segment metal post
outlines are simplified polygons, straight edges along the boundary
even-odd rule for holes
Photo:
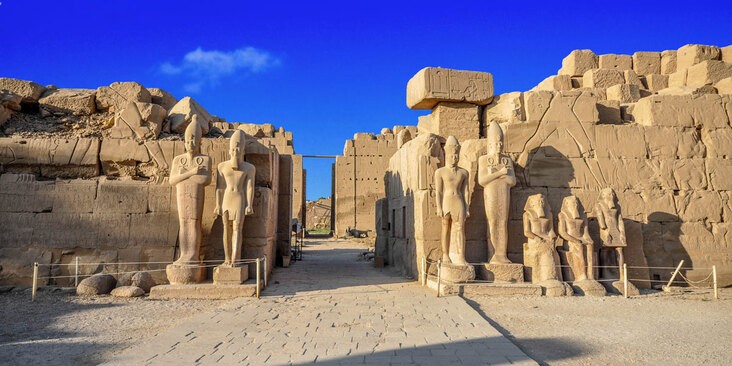
[[[256,262],[256,296],[259,300],[260,296],[260,286],[261,288],[260,281],[260,274],[261,268],[260,263],[261,259],[257,257]]]
[[[78,283],[79,265],[79,258],[77,255],[75,258],[75,277],[74,279],[75,287],[78,287]]]
[[[441,268],[442,260],[440,259],[438,260],[437,277],[437,297],[440,297],[441,276]]]
[[[627,268],[627,264],[624,263],[623,266],[623,280],[624,292],[624,296],[627,300],[628,296],[628,281]]]
[[[679,272],[684,263],[684,259],[683,261],[682,259],[676,268],[666,287],[670,287],[672,284],[672,283]]]
[[[38,268],[39,268],[38,262],[34,262],[33,274],[32,285],[32,301],[35,301],[37,289],[38,272]]]
[[[264,266],[263,264],[264,270],[264,287],[266,288],[268,285],[268,274],[267,257],[265,254],[263,258],[264,262]]]
[[[716,265],[713,265],[712,270],[713,281],[714,295],[714,299],[717,300],[718,300],[718,289],[717,276]]]

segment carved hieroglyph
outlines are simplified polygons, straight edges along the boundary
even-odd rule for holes
[[[503,154],[503,134],[499,125],[495,122],[491,122],[487,132],[487,155],[481,156],[478,161],[478,183],[484,187],[484,195],[485,209],[488,223],[489,253],[493,253],[490,263],[511,263],[507,256],[507,245],[508,219],[510,203],[510,188],[516,185],[516,180],[513,167],[513,161],[507,156]]]
[[[230,139],[230,160],[223,162],[218,165],[217,177],[215,214],[222,216],[224,227],[224,244],[225,260],[222,266],[234,267],[240,258],[243,238],[242,231],[245,216],[253,214],[253,197],[254,193],[255,166],[244,161],[245,147],[245,133],[236,129]]]
[[[211,158],[200,153],[201,139],[201,130],[196,117],[185,130],[185,145],[186,153],[177,156],[173,159],[169,183],[176,187],[177,204],[179,219],[179,238],[180,258],[166,268],[166,273],[171,284],[197,283],[203,281],[203,269],[199,253],[202,233],[201,228],[204,199],[204,187],[211,182]]]
[[[412,109],[431,109],[440,102],[464,102],[479,105],[485,105],[491,102],[494,94],[493,77],[490,73],[427,67],[416,73],[409,81],[407,85],[407,106]]]
[[[460,146],[456,138],[450,135],[447,140],[445,146],[445,156],[446,162],[445,166],[436,170],[434,176],[437,204],[437,214],[442,217],[442,232],[441,241],[443,262],[459,265],[466,265],[465,252],[465,238],[464,223],[469,213],[467,209],[469,205],[469,175],[468,171],[457,166]]]

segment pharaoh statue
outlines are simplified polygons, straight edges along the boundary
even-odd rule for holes
[[[524,245],[524,265],[530,269],[532,283],[540,284],[546,296],[561,296],[572,293],[560,280],[562,276],[558,270],[559,260],[556,250],[557,236],[554,230],[551,210],[543,195],[539,193],[528,197],[524,210],[523,219],[523,231],[528,240]]]
[[[599,256],[602,273],[601,278],[606,279],[617,278],[619,279],[611,284],[615,292],[622,292],[623,285],[622,280],[624,277],[623,268],[625,263],[623,250],[627,245],[625,227],[620,208],[615,193],[612,188],[606,188],[601,191],[594,210],[600,231],[600,236],[601,246]],[[617,274],[610,266],[617,264],[618,268]],[[629,284],[632,289],[638,291],[635,287]]]
[[[594,244],[592,239],[589,234],[587,218],[576,196],[570,195],[563,199],[561,210],[558,216],[558,232],[560,237],[566,244],[564,252],[573,280],[573,288],[578,292],[586,295],[597,296],[605,296],[605,289],[594,278],[593,250]]]
[[[489,252],[493,254],[490,260],[490,264],[507,264],[512,262],[507,258],[508,229],[508,222],[510,202],[510,188],[516,185],[516,180],[513,167],[513,161],[507,156],[503,154],[503,134],[499,124],[494,121],[489,124],[487,135],[487,154],[480,157],[478,161],[478,182],[484,189],[484,200],[488,226]]]
[[[458,163],[460,151],[460,146],[455,136],[449,136],[445,144],[445,166],[436,170],[434,174],[434,183],[436,191],[436,199],[437,213],[442,219],[441,247],[442,251],[442,261],[447,271],[443,271],[447,280],[455,282],[464,282],[475,278],[474,268],[467,263],[465,256],[465,238],[464,223],[469,214],[469,172],[465,169],[458,167]]]
[[[194,116],[184,133],[184,141],[185,153],[174,157],[172,163],[169,180],[169,184],[176,187],[176,198],[179,220],[179,232],[178,239],[180,250],[180,257],[165,269],[168,280],[171,284],[179,284],[198,283],[202,281],[204,276],[204,268],[201,264],[200,253],[202,216],[204,201],[204,187],[211,182],[211,158],[201,153],[201,129],[197,116]]]
[[[397,135],[397,149],[401,148],[404,144],[411,140],[412,138],[411,134],[409,130],[405,128],[405,129],[401,130]]]

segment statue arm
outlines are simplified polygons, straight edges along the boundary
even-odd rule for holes
[[[531,229],[531,219],[530,215],[525,212],[523,215],[523,228],[524,234],[528,239],[532,239],[536,238],[536,236]]]
[[[514,187],[516,184],[516,178],[512,162],[511,165],[508,169],[508,171],[505,177],[506,181],[506,182],[510,187]]]
[[[561,213],[559,214],[558,225],[558,230],[559,236],[563,238],[568,241],[577,242],[581,241],[581,240],[569,234],[566,228],[567,226],[565,216],[565,215]]]
[[[493,181],[505,175],[501,170],[499,170],[493,173],[487,173],[488,169],[487,167],[483,169],[479,169],[479,175],[478,180],[480,185],[485,187]]]
[[[215,215],[221,215],[221,211],[223,198],[225,187],[225,179],[217,168],[217,178],[215,195],[216,201]]]
[[[178,163],[176,159],[174,159],[171,170],[169,180],[169,184],[174,186],[183,181],[191,177],[196,174],[196,170],[190,170],[183,172],[179,172],[181,168]]]
[[[547,215],[548,220],[551,224],[549,228],[548,237],[547,239],[550,241],[557,241],[557,235],[554,229],[554,224],[553,216],[550,211]]]
[[[619,212],[618,215],[618,228],[623,238],[624,241],[625,239],[625,227],[623,218],[621,214]]]
[[[607,229],[607,227],[604,215],[601,208],[600,209],[599,205],[595,207],[595,212],[598,224],[601,230],[603,230]]]
[[[467,217],[470,217],[469,210],[471,200],[470,187],[469,181],[470,175],[470,172],[466,172],[466,177],[464,183],[464,192],[466,205],[466,209]]]
[[[246,186],[247,202],[247,206],[245,209],[245,214],[253,214],[253,206],[254,192],[255,188],[254,187],[255,175],[256,173],[255,168],[252,167],[250,174],[247,175]]]
[[[442,203],[443,187],[443,183],[440,174],[439,170],[434,173],[434,183],[436,195],[436,202],[437,212],[438,216],[442,217],[443,215]]]

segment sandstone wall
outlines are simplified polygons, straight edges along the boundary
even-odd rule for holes
[[[353,140],[347,140],[344,149],[344,154],[336,158],[334,175],[335,201],[335,224],[334,231],[336,235],[342,236],[348,227],[360,230],[372,230],[371,236],[375,235],[375,205],[377,200],[385,196],[384,183],[384,174],[388,165],[389,159],[396,150],[396,135],[404,129],[412,131],[412,136],[416,136],[416,126],[396,126],[392,129],[384,129],[381,134],[359,133],[355,134]]]
[[[208,134],[202,140],[201,152],[211,157],[213,168],[229,157],[229,135],[235,127],[247,133],[246,160],[256,166],[254,214],[245,220],[243,258],[253,258],[265,255],[269,258],[267,270],[271,271],[278,249],[289,254],[290,226],[293,196],[293,157],[292,134],[281,129],[275,131],[273,125],[229,124],[210,114],[189,97],[179,101],[160,89],[147,89],[136,83],[118,83],[92,90],[46,88],[31,82],[0,78],[1,106],[12,112],[0,124],[0,183],[0,283],[29,284],[34,261],[56,264],[71,263],[77,255],[83,263],[150,262],[172,262],[177,255],[178,220],[175,188],[166,183],[173,156],[184,153],[183,140],[176,130],[183,130],[195,115]],[[212,183],[204,189],[202,259],[223,259],[222,222],[214,216],[216,177],[214,170]],[[82,266],[81,273],[110,272],[144,269],[164,269],[164,263],[150,265]],[[69,275],[69,267],[55,266],[40,275]],[[49,284],[68,285],[74,280],[60,279]],[[153,273],[159,282],[166,280],[162,271]],[[255,276],[253,265],[249,276]]]
[[[624,215],[629,245],[626,256],[630,266],[673,267],[683,258],[686,266],[698,268],[685,273],[691,280],[704,278],[716,264],[721,284],[732,285],[732,250],[729,245],[729,226],[732,221],[729,180],[732,175],[732,130],[732,91],[726,88],[732,77],[732,60],[722,58],[728,48],[688,45],[676,51],[640,52],[633,55],[596,55],[590,51],[573,51],[564,61],[559,74],[548,78],[531,91],[497,95],[489,105],[480,108],[478,121],[459,118],[436,125],[434,121],[442,102],[434,106],[427,125],[430,132],[453,129],[466,123],[481,128],[480,139],[463,139],[460,164],[472,173],[471,215],[466,225],[468,261],[480,262],[488,258],[482,188],[475,183],[478,156],[485,153],[484,126],[495,119],[504,128],[506,153],[514,158],[519,184],[513,189],[509,228],[509,258],[521,263],[523,236],[521,218],[527,196],[539,192],[546,196],[556,216],[564,196],[576,194],[590,216],[591,233],[597,241],[597,227],[591,212],[601,188],[615,188]],[[438,256],[439,223],[430,217],[434,203],[421,197],[427,192],[405,193],[389,191],[380,215],[386,217],[384,227],[399,227],[399,207],[415,206],[413,226],[424,225],[423,231],[403,239],[390,239],[388,256],[403,255],[406,263],[398,263],[408,275],[416,276],[417,252],[424,252],[434,259]],[[668,269],[632,270],[630,276],[637,279],[669,279]],[[391,178],[403,174],[404,169],[390,167]],[[423,220],[418,218],[420,210],[428,212]],[[647,287],[649,282],[637,282],[638,287]],[[416,240],[414,248],[404,240]],[[392,159],[393,164],[398,158],[400,150]]]
[[[316,201],[307,201],[307,221],[305,227],[308,229],[316,229],[331,228],[331,208],[332,202],[330,198],[321,198]]]

